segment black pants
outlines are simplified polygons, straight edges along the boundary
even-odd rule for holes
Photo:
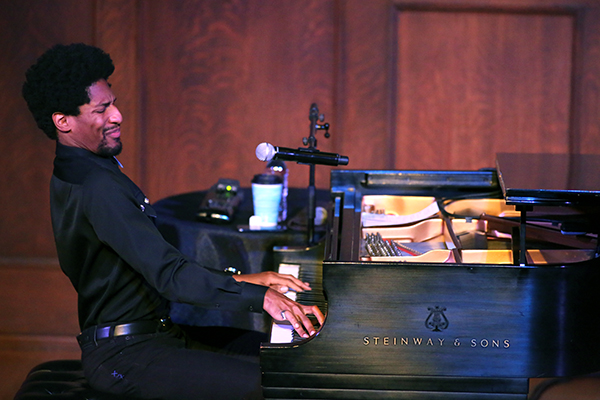
[[[256,332],[243,331],[225,328],[193,328],[187,329],[176,326],[168,332],[117,337],[82,346],[82,360],[85,375],[91,387],[98,390],[118,394],[124,394],[134,398],[172,400],[200,399],[237,400],[263,399],[260,383],[261,378],[258,355],[260,342],[266,340],[266,335]]]

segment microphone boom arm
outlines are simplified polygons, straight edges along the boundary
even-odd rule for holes
[[[303,148],[293,149],[281,147],[276,147],[268,143],[262,143],[257,146],[256,151],[257,158],[262,161],[269,161],[273,159],[278,159],[288,161],[294,161],[300,164],[306,164],[310,166],[308,193],[307,226],[308,246],[315,244],[314,235],[314,222],[316,211],[315,165],[319,164],[332,166],[347,165],[349,161],[349,157],[337,154],[321,152],[316,148],[317,142],[315,135],[317,130],[325,130],[325,139],[330,137],[328,123],[320,124],[317,122],[323,122],[324,116],[320,115],[316,103],[313,103],[309,111],[310,129],[310,134],[308,138],[303,138],[303,143],[308,148]]]

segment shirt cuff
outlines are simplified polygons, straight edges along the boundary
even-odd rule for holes
[[[248,299],[247,310],[251,312],[260,313],[263,311],[264,298],[268,287],[245,282],[243,282],[244,286],[242,292],[244,297]]]

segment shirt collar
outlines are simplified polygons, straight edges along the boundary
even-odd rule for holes
[[[122,164],[113,156],[107,157],[101,156],[86,149],[64,145],[57,141],[56,152],[56,157],[61,158],[80,157],[89,159],[94,161],[102,165],[117,165],[122,168],[123,168]]]

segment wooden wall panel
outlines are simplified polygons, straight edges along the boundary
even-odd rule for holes
[[[576,46],[575,69],[573,78],[574,88],[573,117],[573,132],[572,145],[574,153],[587,154],[600,154],[600,28],[600,5],[597,1],[591,6],[578,8],[576,31]]]
[[[17,2],[4,2],[0,16],[0,41],[3,50],[0,54],[0,108],[5,124],[0,140],[2,156],[0,179],[0,202],[3,212],[0,222],[0,256],[47,256],[55,254],[54,245],[49,218],[48,191],[55,145],[37,127],[20,94],[25,72],[42,52],[57,42],[90,41],[92,36],[89,27],[91,20],[91,3],[65,0],[56,3],[25,0]],[[66,19],[70,24],[56,23]]]
[[[339,13],[339,37],[340,43],[338,92],[336,93],[337,117],[341,128],[340,151],[350,159],[348,169],[380,169],[391,168],[395,158],[393,147],[395,130],[393,124],[395,89],[394,80],[395,44],[393,28],[394,5],[387,0],[375,0],[366,2],[361,0],[341,1]]]
[[[331,118],[332,111],[333,61],[332,1],[252,1],[217,1],[143,2],[143,47],[144,85],[144,154],[148,177],[143,184],[154,199],[184,191],[196,190],[208,187],[221,177],[237,178],[247,187],[253,175],[262,171],[265,165],[256,159],[254,152],[257,145],[264,141],[286,147],[301,147],[301,138],[309,133],[309,106],[316,101],[322,112]],[[291,163],[290,180],[292,185],[303,186],[307,185],[308,167]],[[328,172],[319,167],[322,179],[323,187],[328,186]],[[321,137],[319,148],[326,151],[333,145]]]
[[[0,54],[0,115],[5,123],[0,138],[2,153],[0,165],[0,204],[3,213],[0,219],[0,308],[4,322],[0,332],[0,373],[2,380],[0,387],[0,400],[11,400],[26,374],[34,365],[50,359],[79,357],[79,349],[73,335],[78,331],[75,294],[70,284],[57,265],[49,211],[49,187],[55,144],[38,129],[20,94],[26,69],[48,48],[57,43],[93,42],[93,3],[89,1],[71,0],[50,1],[24,0],[0,2],[0,43],[3,50]]]
[[[397,99],[396,167],[414,169],[475,169],[494,166],[495,153],[502,152],[568,153],[570,132],[571,70],[574,19],[572,15],[537,14],[533,13],[448,11],[422,11],[400,10],[398,14],[398,32]]]
[[[29,335],[25,336],[19,335],[0,335],[0,373],[2,376],[2,383],[0,386],[0,400],[13,400],[14,396],[24,380],[28,372],[35,366],[44,361],[54,360],[79,359],[80,355],[79,347],[74,337],[39,335]]]
[[[139,56],[138,52],[139,42],[139,28],[138,24],[139,10],[138,2],[134,0],[104,0],[95,2],[94,34],[95,44],[110,54],[115,66],[115,72],[109,79],[117,98],[117,105],[123,116],[122,133],[123,153],[117,157],[124,167],[124,171],[134,182],[139,182],[142,178],[141,148],[140,143],[142,139],[140,129],[140,121],[141,115],[140,102],[141,98]]]
[[[76,293],[67,277],[63,273],[55,260],[25,260],[0,263],[0,282],[8,283],[0,292],[0,305],[5,323],[0,326],[0,335],[20,334],[27,335],[48,335],[73,337],[80,331],[77,319],[77,302]]]
[[[3,378],[0,387],[0,400],[11,400],[30,369],[41,362],[56,359],[76,359],[80,357],[80,351],[74,336],[80,331],[77,320],[77,303],[76,294],[68,279],[61,271],[56,260],[50,259],[0,259],[0,309],[4,321],[0,329],[0,374]]]
[[[598,153],[598,103],[599,2],[592,0],[454,0],[393,1],[379,0],[367,2],[348,0],[339,3],[340,46],[336,116],[345,133],[341,151],[350,156],[351,168],[398,168],[455,169],[493,166],[496,152],[503,151]],[[460,142],[462,146],[455,145],[451,150],[446,144]]]

